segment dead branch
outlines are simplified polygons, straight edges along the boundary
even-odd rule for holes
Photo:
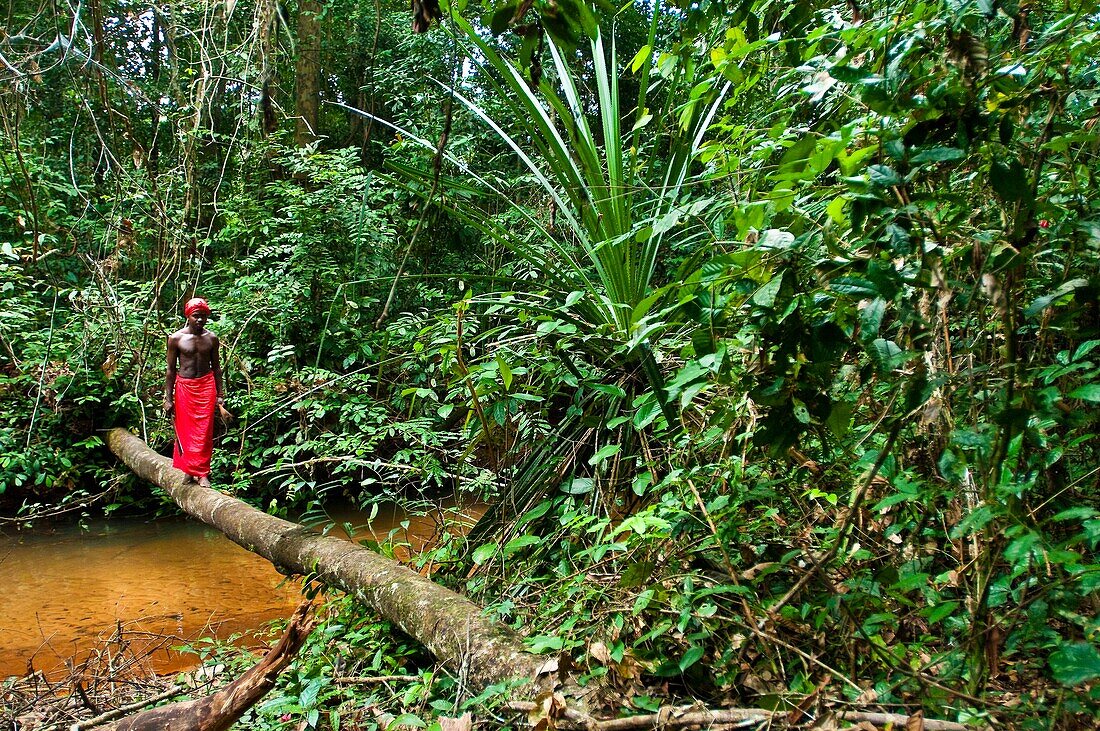
[[[394,675],[392,676],[362,677],[337,677],[333,678],[333,683],[344,685],[370,685],[383,684],[391,682],[412,682],[420,680],[422,676],[416,675]]]
[[[586,731],[635,731],[730,727],[743,727],[767,723],[769,728],[787,728],[795,725],[787,720],[789,713],[757,708],[701,709],[694,706],[661,708],[657,713],[609,719],[598,719],[570,708],[565,708],[557,725],[563,728],[582,729]],[[857,723],[868,723],[877,727],[905,728],[911,716],[900,714],[854,711],[835,713],[835,719]],[[968,727],[961,723],[932,719],[922,719],[924,731],[967,731]],[[508,709],[529,714],[540,708],[536,703],[515,701],[508,704]]]
[[[103,731],[160,731],[177,728],[195,731],[225,731],[274,687],[278,675],[290,662],[305,642],[315,623],[311,615],[312,603],[306,600],[295,611],[286,630],[274,648],[259,662],[238,679],[214,694],[198,699],[171,704],[140,713],[103,727]],[[90,726],[74,724],[69,731],[79,731]]]
[[[70,731],[79,731],[103,724],[132,712],[175,696],[182,692],[182,687],[174,685],[160,694],[105,712],[96,717],[75,723],[69,727]]]

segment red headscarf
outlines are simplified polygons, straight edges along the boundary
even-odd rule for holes
[[[211,310],[206,300],[197,296],[187,301],[184,310],[185,316],[189,317],[197,311],[205,311],[208,315],[211,311]]]

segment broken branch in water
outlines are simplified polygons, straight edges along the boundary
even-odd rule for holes
[[[302,646],[315,625],[312,615],[312,602],[307,600],[296,609],[281,639],[263,659],[239,678],[214,694],[197,699],[175,703],[139,713],[103,727],[103,731],[158,731],[175,728],[197,731],[225,731],[274,687],[278,675],[290,662]],[[75,723],[69,731],[81,731]]]

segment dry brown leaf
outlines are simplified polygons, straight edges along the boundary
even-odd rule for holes
[[[553,731],[556,727],[555,721],[564,715],[566,708],[565,696],[561,693],[546,691],[535,698],[535,705],[528,714],[528,722],[534,731]]]
[[[818,695],[818,690],[804,697],[787,715],[786,721],[790,725],[796,725],[802,722],[808,711],[817,701]]]
[[[596,642],[589,646],[589,655],[600,663],[605,665],[609,663],[611,660],[610,652],[604,643],[600,642]]]
[[[472,728],[472,717],[470,712],[466,712],[461,716],[456,718],[441,716],[437,719],[440,725],[441,731],[470,731]]]
[[[750,581],[754,580],[761,571],[776,566],[778,562],[763,562],[757,564],[739,574],[742,580]]]
[[[865,688],[854,701],[857,706],[865,706],[873,704],[878,700],[878,692],[873,688]]]
[[[741,681],[741,685],[753,691],[758,694],[763,695],[769,694],[773,690],[770,684],[763,678],[756,674],[750,673]]]
[[[911,715],[910,715],[906,721],[905,731],[924,731],[925,726],[923,712],[922,710],[918,710]]]
[[[559,670],[559,658],[550,658],[543,663],[542,663],[536,671],[537,676],[547,675],[555,673]]]

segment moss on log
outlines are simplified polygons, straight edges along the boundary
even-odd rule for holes
[[[191,482],[185,474],[171,466],[171,460],[153,451],[140,439],[124,429],[118,428],[108,431],[107,446],[140,477],[161,486],[186,513],[222,531],[230,540],[272,562],[281,573],[307,575],[326,585],[347,592],[407,633],[470,685],[480,689],[492,684],[535,679],[543,660],[524,649],[518,634],[485,618],[482,609],[464,597],[371,550],[336,537],[322,535],[301,525],[271,516],[229,496]]]

